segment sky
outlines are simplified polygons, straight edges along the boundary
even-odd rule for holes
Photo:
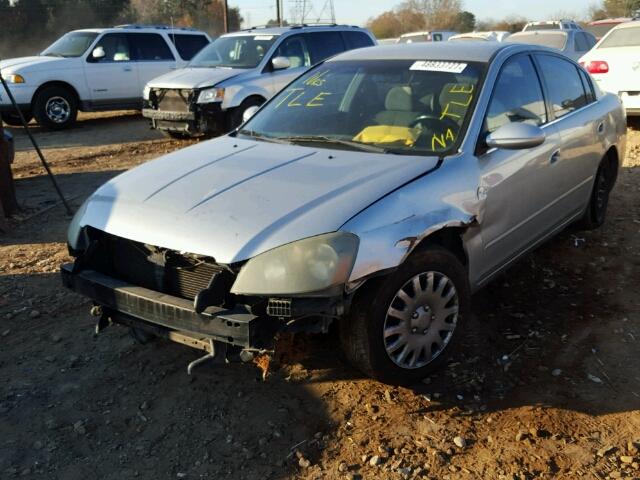
[[[574,14],[579,17],[584,17],[591,2],[583,0],[462,0],[464,9],[473,12],[479,20],[490,18],[499,19],[511,15],[520,15],[535,20],[542,20],[560,11]],[[368,19],[394,7],[399,4],[401,0],[334,0],[337,23],[363,25]],[[247,25],[263,25],[271,18],[276,18],[275,0],[229,0],[229,6],[239,6]],[[285,18],[289,17],[295,0],[283,0]],[[317,10],[321,10],[326,0],[312,0]]]

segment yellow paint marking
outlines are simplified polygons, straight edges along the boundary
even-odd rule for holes
[[[275,108],[278,108],[283,104],[297,91],[303,91],[304,93],[304,89],[300,88],[295,88],[287,91],[288,93],[276,104]]]
[[[323,71],[325,72],[320,72],[315,74],[306,80],[305,80],[304,84],[310,86],[317,86],[315,87],[322,86],[326,81],[326,79],[322,78],[330,71]]]
[[[447,116],[449,116],[457,119],[461,119],[462,117],[459,115],[449,112],[449,109],[450,103],[447,103],[444,109],[440,118],[440,120],[442,120]]]
[[[300,93],[288,103],[288,107],[294,107],[301,106],[304,104],[300,103],[294,103],[305,93],[304,89],[297,89],[295,90],[300,90]]]
[[[450,88],[449,92],[452,93],[462,93],[469,94],[473,93],[474,89],[474,85],[465,85],[461,84],[459,85],[455,85]]]
[[[443,134],[438,135],[434,133],[432,139],[432,151],[436,151],[436,143],[438,143],[441,147],[442,148],[446,148],[447,144],[446,142],[445,135]]]
[[[314,107],[323,106],[324,97],[331,95],[333,93],[327,92],[321,92],[312,99],[305,105],[308,107]]]
[[[455,140],[455,136],[453,131],[449,128],[448,127],[447,132],[445,138],[446,140],[450,140],[452,142],[456,141]]]

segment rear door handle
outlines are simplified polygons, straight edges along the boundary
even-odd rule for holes
[[[560,150],[557,150],[553,152],[550,158],[550,163],[553,164],[557,162],[559,160],[560,156]]]

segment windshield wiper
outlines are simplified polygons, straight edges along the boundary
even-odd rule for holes
[[[291,142],[285,139],[275,137],[271,137],[258,132],[252,131],[253,130],[241,129],[237,133],[254,139],[273,143],[284,144],[290,144]]]
[[[294,136],[290,137],[280,137],[280,139],[292,143],[300,142],[301,143],[323,143],[340,145],[349,147],[357,150],[378,153],[387,153],[390,151],[385,148],[360,142],[323,136]]]

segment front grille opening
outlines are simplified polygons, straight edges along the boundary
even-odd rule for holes
[[[176,112],[190,112],[190,106],[193,102],[194,91],[187,89],[155,89],[152,93],[155,100],[156,109],[161,111]]]
[[[193,255],[144,244],[112,235],[102,232],[97,232],[99,246],[92,257],[96,260],[91,262],[90,268],[97,270],[105,274],[132,284],[177,297],[193,300],[199,292],[207,288],[215,275],[225,270],[223,266],[216,264],[213,258]]]

